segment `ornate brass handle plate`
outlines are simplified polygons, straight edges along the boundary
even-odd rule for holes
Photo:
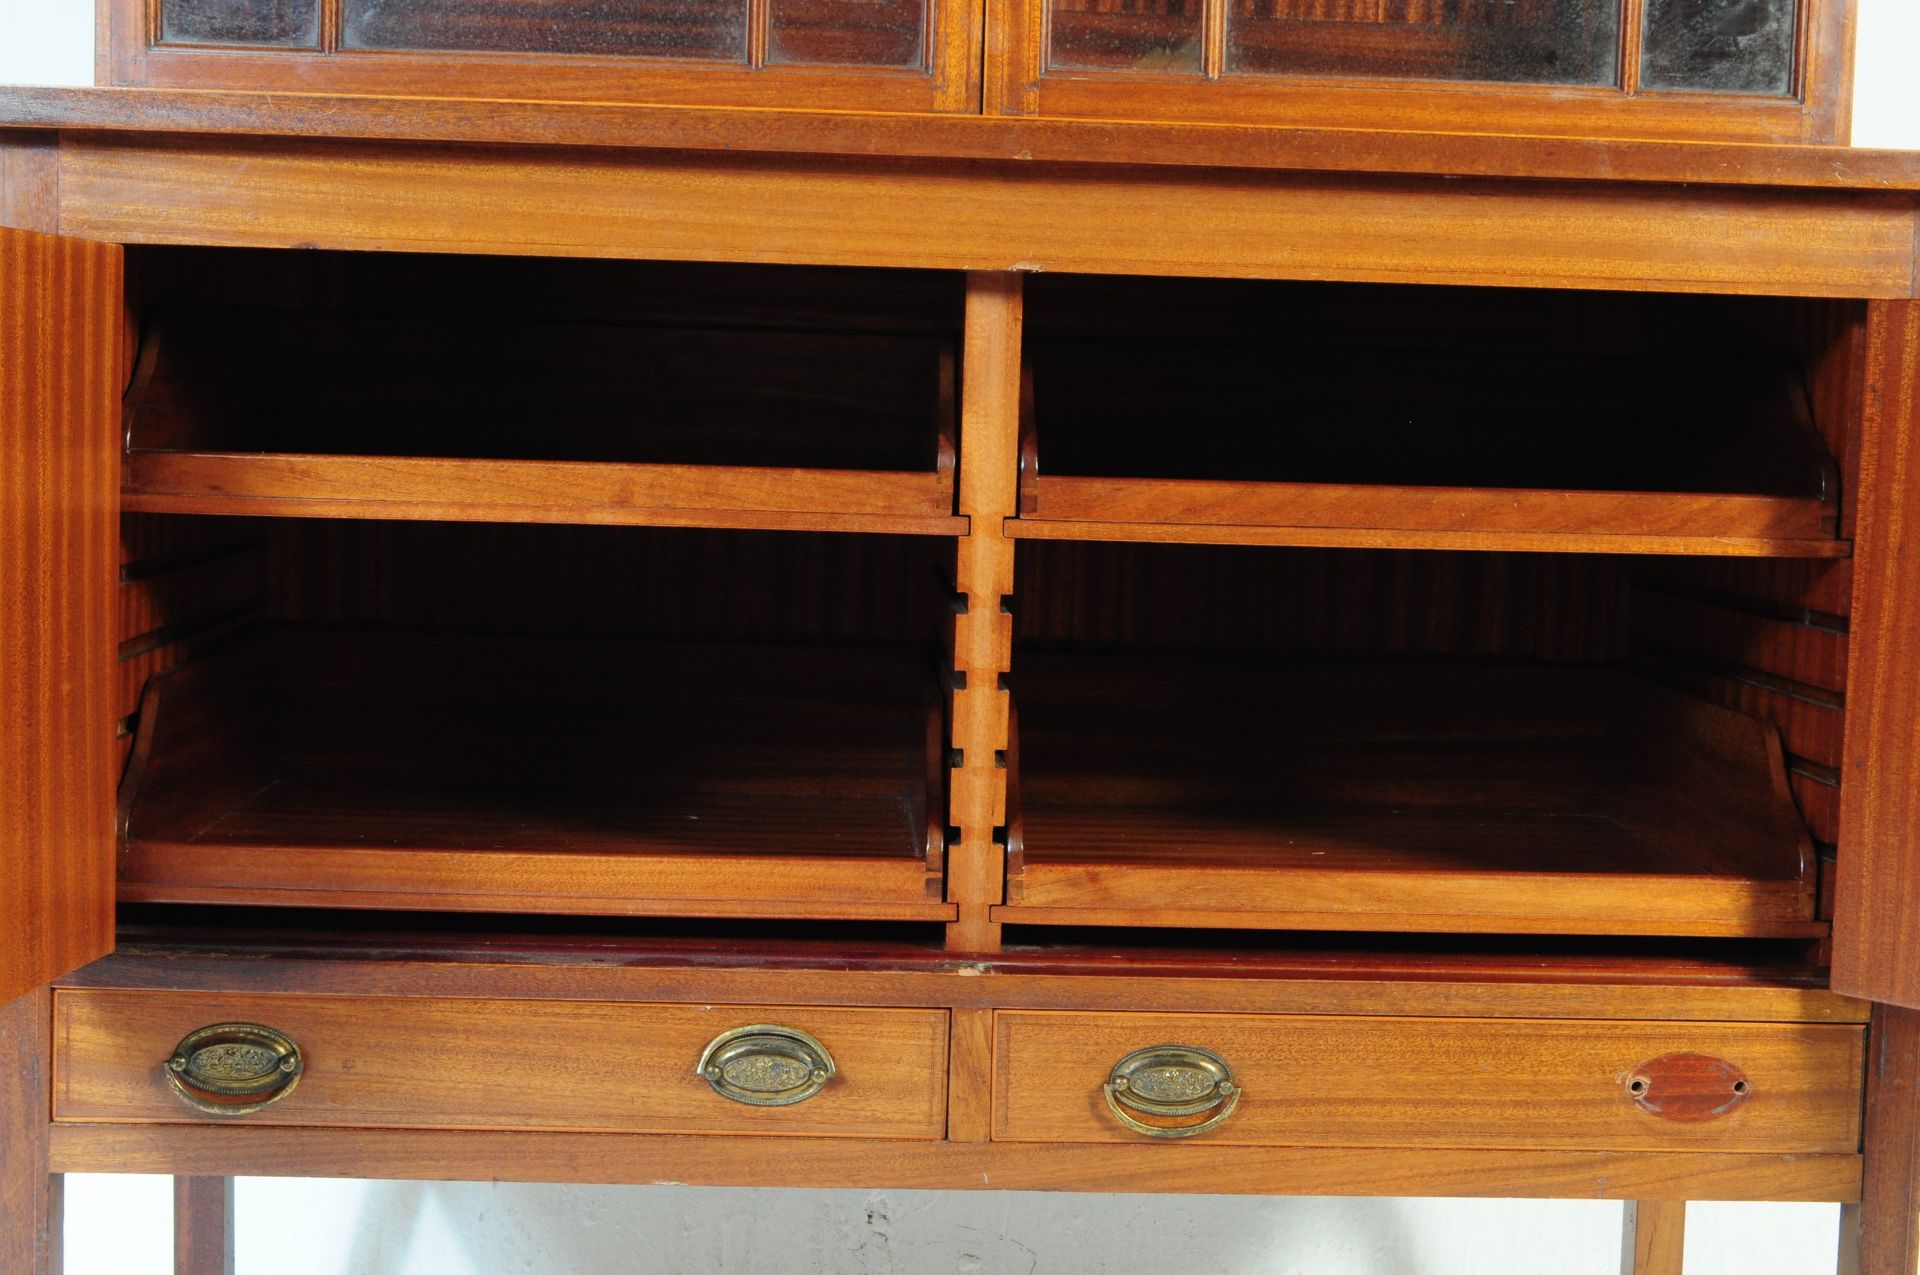
[[[786,1106],[802,1102],[820,1092],[835,1075],[835,1063],[823,1043],[799,1029],[773,1025],[752,1025],[725,1032],[709,1043],[699,1059],[696,1071],[720,1095],[736,1102],[763,1107]]]
[[[205,1114],[227,1117],[251,1114],[287,1097],[296,1087],[304,1071],[304,1059],[297,1045],[286,1035],[269,1027],[247,1023],[226,1023],[199,1029],[183,1039],[162,1068],[170,1088],[188,1105]]]
[[[1241,1096],[1230,1067],[1218,1054],[1196,1047],[1168,1043],[1135,1051],[1115,1064],[1103,1089],[1107,1104],[1114,1117],[1126,1127],[1145,1136],[1160,1139],[1190,1138],[1218,1127],[1234,1113]],[[1205,1115],[1196,1123],[1172,1123],[1186,1117]]]

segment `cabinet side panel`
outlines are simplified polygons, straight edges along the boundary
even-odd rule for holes
[[[0,229],[0,1002],[11,999],[112,949],[114,764],[114,597],[117,545],[117,385],[122,263],[118,247]]]

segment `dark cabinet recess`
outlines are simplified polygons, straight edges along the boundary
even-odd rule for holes
[[[950,914],[941,897],[944,810],[942,716],[928,657],[917,651],[296,631],[275,632],[152,680],[141,703],[137,737],[123,792],[122,898],[130,901],[211,902],[485,911],[941,920]]]

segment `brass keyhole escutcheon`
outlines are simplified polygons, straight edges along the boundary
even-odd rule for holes
[[[1134,1051],[1115,1064],[1103,1088],[1109,1110],[1121,1124],[1139,1134],[1158,1139],[1177,1139],[1200,1135],[1220,1126],[1236,1109],[1242,1093],[1226,1060],[1206,1049],[1171,1043]],[[1205,1116],[1197,1122],[1181,1123],[1185,1117]]]
[[[294,1091],[304,1071],[304,1057],[292,1038],[272,1028],[252,1023],[228,1023],[201,1028],[182,1040],[162,1067],[168,1085],[183,1102],[204,1114],[225,1117],[249,1115],[287,1097]]]
[[[818,1094],[836,1074],[835,1063],[823,1043],[799,1029],[774,1025],[752,1025],[725,1032],[706,1045],[695,1070],[720,1096],[748,1105],[767,1107],[794,1105]]]

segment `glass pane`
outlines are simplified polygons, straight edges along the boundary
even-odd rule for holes
[[[346,0],[343,47],[359,48],[677,57],[745,61],[748,0]]]
[[[770,0],[768,62],[778,64],[791,63],[899,67],[921,67],[925,59],[926,0]]]
[[[1618,81],[1621,0],[1229,0],[1225,67],[1229,73],[1278,75],[1555,84],[1610,85]]]
[[[1196,74],[1202,70],[1202,0],[1053,0],[1048,65],[1054,69],[1105,69]]]
[[[1645,88],[1779,95],[1784,97],[1792,92],[1792,68],[1797,25],[1796,0],[1648,0],[1641,79]]]
[[[161,10],[160,43],[209,44],[310,48],[320,47],[320,0],[164,0]]]

